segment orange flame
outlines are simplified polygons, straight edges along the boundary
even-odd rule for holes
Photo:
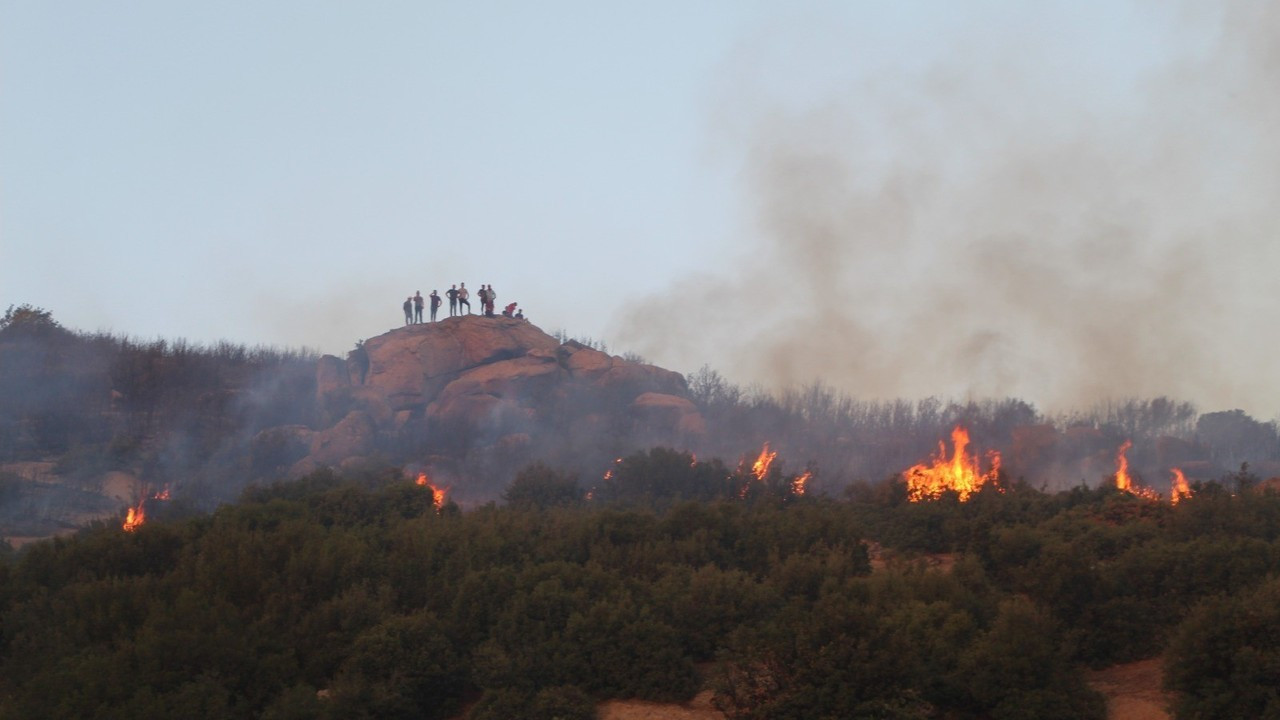
[[[1192,495],[1192,491],[1184,474],[1180,469],[1175,467],[1171,469],[1173,476],[1171,483],[1171,503],[1174,505],[1178,504],[1181,500]]]
[[[144,500],[139,501],[137,507],[128,507],[126,518],[121,528],[126,532],[133,532],[145,522]]]
[[[417,477],[416,484],[420,486],[425,486],[431,489],[433,497],[433,507],[438,513],[445,504],[448,488],[440,487],[430,482],[426,472],[422,472]]]
[[[1117,489],[1127,492],[1133,492],[1133,488],[1132,479],[1128,472],[1128,468],[1129,464],[1126,455],[1127,451],[1132,448],[1132,441],[1127,440],[1119,447],[1116,460],[1117,464],[1117,470],[1115,474],[1115,482]]]
[[[793,494],[797,496],[805,495],[806,485],[812,476],[811,470],[807,470],[800,475],[795,477],[791,482],[791,489]]]
[[[930,465],[918,464],[907,470],[904,475],[908,485],[908,499],[912,502],[939,498],[946,491],[957,492],[960,501],[964,502],[987,482],[997,482],[1000,465],[1000,454],[992,450],[988,454],[991,467],[986,473],[981,473],[977,456],[966,455],[966,449],[970,441],[968,430],[961,426],[957,426],[952,432],[954,452],[950,460],[946,459],[945,441],[939,441],[939,452]]]
[[[142,496],[137,505],[128,508],[125,520],[122,525],[122,529],[126,532],[133,532],[146,521],[145,504],[148,499],[163,501],[171,500],[170,488],[166,485],[159,491],[149,496],[146,495],[144,485],[141,494]]]
[[[1128,450],[1132,448],[1131,440],[1126,440],[1118,449],[1116,458],[1117,468],[1115,475],[1115,482],[1117,489],[1150,500],[1158,500],[1160,495],[1150,488],[1135,486],[1129,471],[1129,464],[1126,454]]]
[[[777,455],[776,451],[770,453],[768,442],[765,442],[759,456],[754,463],[752,467],[752,472],[758,480],[764,480],[773,462]]]

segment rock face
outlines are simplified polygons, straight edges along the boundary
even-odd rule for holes
[[[706,432],[704,420],[689,398],[686,383],[679,373],[614,357],[571,340],[562,344],[527,321],[501,317],[464,316],[399,328],[364,342],[370,365],[363,385],[353,361],[327,356],[318,363],[317,400],[332,427],[316,432],[309,453],[295,468],[340,464],[344,459],[381,452],[393,456],[409,451],[456,457],[480,450],[534,453],[584,445],[584,435],[605,434],[618,443],[686,445]]]

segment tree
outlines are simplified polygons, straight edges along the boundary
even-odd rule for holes
[[[10,305],[0,320],[0,339],[8,339],[16,337],[45,338],[60,335],[70,336],[72,334],[53,319],[51,312],[28,304],[17,306]]]
[[[504,500],[510,507],[526,509],[532,508],[541,509],[578,505],[583,500],[583,492],[575,477],[558,472],[538,461],[520,471],[502,496]]]
[[[1280,718],[1280,695],[1276,688],[1276,678],[1280,671],[1280,579],[1270,579],[1250,592],[1211,599],[1198,606],[1177,628],[1166,657],[1164,686],[1177,694],[1174,716],[1180,720],[1235,717],[1242,718]]]

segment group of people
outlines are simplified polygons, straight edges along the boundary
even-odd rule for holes
[[[442,298],[434,288],[425,299],[419,290],[405,300],[403,306],[406,325],[422,323],[424,308],[429,300],[430,306],[430,322],[436,322],[438,310],[444,302]],[[453,286],[444,293],[449,301],[449,316],[463,315],[462,306],[466,308],[465,314],[472,314],[469,291],[464,282]],[[477,295],[481,305],[481,314],[487,317],[494,317],[496,294],[491,285],[482,285]],[[514,302],[506,305],[501,314],[506,317],[524,319],[523,311]]]

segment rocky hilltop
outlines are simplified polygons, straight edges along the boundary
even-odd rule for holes
[[[687,383],[679,373],[613,356],[575,341],[561,343],[529,322],[503,317],[464,316],[399,328],[363,342],[367,371],[356,351],[345,358],[322,356],[317,367],[317,401],[328,429],[312,430],[298,426],[274,428],[259,435],[259,444],[293,445],[295,456],[306,450],[290,467],[295,475],[323,466],[350,464],[376,454],[395,459],[402,455],[454,471],[471,460],[500,461],[504,465],[540,459],[572,465],[586,453],[619,453],[655,444],[691,446],[706,432],[703,418],[688,397]]]

